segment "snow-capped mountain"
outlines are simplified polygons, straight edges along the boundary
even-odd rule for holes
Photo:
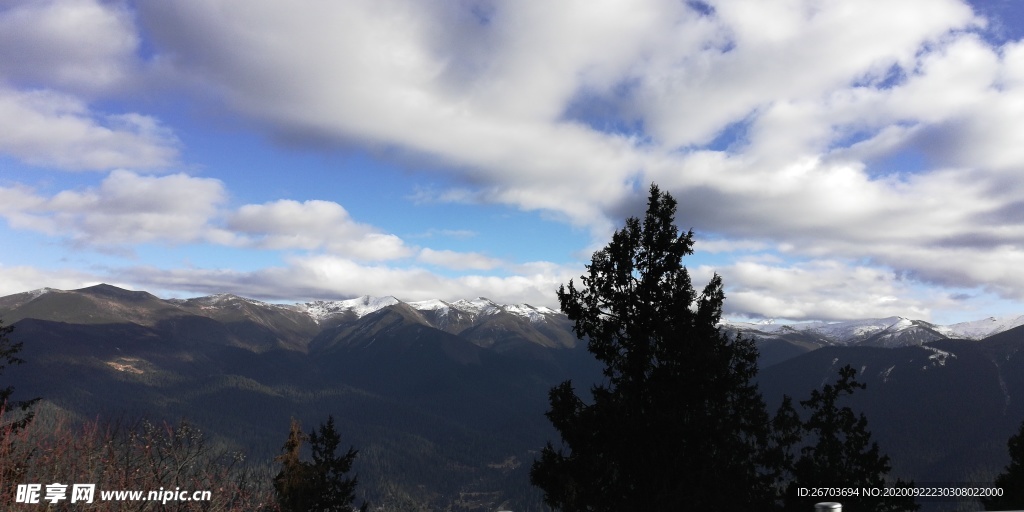
[[[482,297],[471,300],[460,300],[449,302],[437,299],[405,302],[391,296],[381,297],[363,296],[358,298],[338,301],[317,301],[289,306],[295,311],[306,314],[325,331],[344,330],[349,326],[359,323],[368,325],[374,321],[370,316],[391,311],[402,311],[403,323],[416,323],[465,338],[479,346],[501,350],[526,343],[540,347],[574,347],[578,342],[565,315],[546,307],[538,307],[527,304],[500,304]]]
[[[124,409],[172,419],[186,416],[211,433],[273,450],[280,446],[290,417],[321,418],[334,411],[357,446],[374,447],[364,474],[394,476],[396,468],[425,468],[409,474],[408,490],[429,485],[459,493],[495,489],[510,479],[502,460],[531,460],[551,432],[545,416],[550,388],[568,380],[581,389],[601,380],[601,366],[576,339],[566,316],[544,307],[500,304],[486,299],[408,301],[386,296],[282,305],[225,294],[189,299],[161,299],[149,293],[101,285],[78,290],[41,290],[0,297],[0,319],[16,327],[10,340],[24,343],[24,364],[6,368],[3,377],[25,398],[39,396],[82,418]],[[901,317],[826,323],[731,323],[723,327],[757,337],[760,354],[758,384],[772,411],[785,395],[801,401],[849,363],[868,387],[851,395],[849,404],[871,417],[870,427],[881,445],[899,449],[899,475],[927,482],[972,481],[960,470],[998,472],[1005,464],[1005,439],[1018,430],[1024,401],[1024,329],[1024,316],[988,319],[944,326]],[[496,501],[489,509],[506,508]]]
[[[943,325],[896,316],[884,318],[833,322],[812,322],[791,324],[732,322],[722,323],[725,329],[752,337],[760,341],[775,340],[798,341],[822,346],[831,345],[848,346],[853,345],[891,347],[918,345],[940,339],[958,339],[979,340],[1024,324],[1024,315],[1001,317],[991,317],[981,320]]]
[[[359,318],[388,306],[397,304],[401,301],[391,296],[381,297],[362,296],[353,299],[334,301],[326,301],[322,300],[294,305],[296,309],[306,313],[312,318],[319,323],[336,316],[354,315]]]
[[[128,321],[141,325],[156,325],[166,320],[195,315],[227,322],[237,333],[235,344],[246,344],[258,339],[266,347],[303,348],[322,331],[352,324],[387,309],[402,309],[405,321],[420,324],[465,338],[482,347],[504,347],[512,340],[526,341],[539,347],[573,347],[578,342],[565,315],[552,309],[525,304],[501,304],[483,297],[451,301],[438,300],[404,301],[392,296],[365,296],[344,300],[321,300],[289,305],[274,304],[229,294],[220,294],[196,298],[163,300],[145,292],[134,292],[106,285],[68,291],[45,289],[0,298],[0,308],[5,321],[12,322],[24,317],[48,318],[60,312],[53,320],[91,323]],[[836,322],[813,322],[784,324],[768,321],[759,323],[725,322],[721,326],[728,331],[753,338],[758,342],[763,364],[772,364],[824,346],[865,346],[888,347],[916,346],[942,339],[980,340],[1024,324],[1024,314],[943,325],[898,316]],[[258,334],[240,329],[242,325],[256,326],[270,334]]]
[[[506,313],[534,322],[541,322],[560,316],[559,312],[543,306],[538,307],[527,304],[499,304],[483,297],[470,300],[459,300],[451,303],[436,299],[406,302],[391,296],[380,297],[362,296],[357,298],[337,301],[318,301],[296,304],[294,308],[307,314],[319,323],[328,322],[339,317],[360,318],[389,306],[404,304],[421,313],[428,313],[434,317],[446,317],[453,314],[472,319],[477,319],[484,316]]]
[[[951,338],[957,338],[979,340],[1024,324],[1024,315],[992,317],[974,321],[962,322],[945,326],[939,326],[939,330]]]

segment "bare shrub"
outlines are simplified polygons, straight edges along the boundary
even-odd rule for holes
[[[39,509],[89,511],[200,511],[213,512],[277,510],[268,468],[255,466],[247,462],[243,454],[212,446],[200,430],[184,421],[172,425],[141,420],[130,424],[104,423],[97,420],[73,423],[63,414],[54,419],[36,420],[20,430],[9,426],[0,430],[0,503],[14,503],[18,484],[42,484]],[[145,501],[150,491],[180,491],[191,498],[194,491],[210,491],[210,500]],[[70,503],[72,484],[96,484],[92,503]],[[45,486],[53,483],[68,485],[65,498],[55,504],[45,500]],[[143,491],[141,500],[102,500],[101,491]]]

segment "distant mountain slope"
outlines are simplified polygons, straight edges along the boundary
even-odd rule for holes
[[[939,325],[924,321],[898,317],[832,322],[813,322],[789,324],[726,322],[721,326],[730,332],[754,338],[760,343],[770,342],[791,346],[795,352],[801,348],[807,351],[826,346],[860,346],[895,347],[912,346],[943,339],[956,339],[979,340],[1024,324],[1024,315],[995,318],[991,317],[982,320],[946,325]]]
[[[3,314],[5,322],[13,323],[23,318],[29,318],[87,324],[111,323],[128,321],[142,325],[151,325],[156,322],[181,314],[179,308],[146,292],[138,292],[125,290],[108,285],[102,284],[79,290],[66,291],[47,288],[0,298],[0,310]]]
[[[535,307],[527,304],[513,305],[501,305],[482,297],[472,300],[461,300],[450,303],[438,300],[404,302],[392,297],[363,297],[341,301],[318,301],[294,305],[295,310],[305,312],[325,328],[344,326],[384,309],[402,308],[412,312],[404,316],[406,321],[417,322],[453,334],[460,335],[483,347],[493,347],[499,350],[512,349],[525,343],[534,344],[548,348],[566,348],[576,346],[578,340],[572,333],[570,324],[563,314],[544,307]]]
[[[848,363],[858,370],[858,379],[867,384],[867,389],[856,393],[849,404],[867,414],[869,424],[883,450],[892,457],[895,475],[914,476],[920,482],[989,482],[1008,461],[1006,442],[1024,418],[1024,327],[1017,327],[982,340],[938,340],[919,346],[888,348],[862,346],[822,348],[764,369],[758,378],[764,396],[775,408],[785,393],[797,400],[806,399],[810,389],[817,389],[826,382],[835,379],[838,368]]]
[[[185,300],[162,300],[151,295],[102,285],[73,291],[45,290],[0,298],[0,318],[15,325],[14,340],[24,342],[25,365],[8,368],[3,377],[17,388],[16,398],[38,396],[82,418],[147,416],[174,421],[184,416],[215,437],[247,450],[251,460],[270,460],[283,442],[291,416],[301,419],[308,429],[334,413],[345,441],[361,449],[357,467],[366,496],[377,503],[422,503],[441,510],[454,506],[467,492],[478,497],[476,510],[540,510],[538,493],[527,483],[531,452],[555,436],[545,416],[548,389],[569,377],[585,389],[601,375],[598,367],[567,329],[564,317],[540,308],[498,305],[484,299],[452,303],[405,303],[397,300],[363,298],[343,304],[323,304],[319,318],[300,306],[281,306],[224,294]]]
[[[0,318],[15,325],[14,340],[24,342],[24,365],[7,368],[3,378],[16,388],[16,399],[39,396],[81,417],[144,415],[174,421],[184,416],[220,439],[247,449],[253,460],[269,460],[282,445],[291,416],[301,419],[308,428],[334,413],[345,442],[361,449],[357,468],[367,496],[378,503],[428,503],[435,509],[454,508],[462,495],[484,496],[472,510],[540,510],[538,493],[528,484],[528,470],[538,448],[557,437],[544,415],[550,387],[570,378],[579,391],[602,379],[599,365],[572,333],[566,316],[542,307],[497,304],[486,299],[406,302],[387,296],[282,306],[225,294],[177,301],[101,285],[74,291],[41,290],[0,298]],[[1006,461],[1006,440],[1024,417],[1024,330],[1013,318],[944,326],[894,317],[886,319],[784,326],[733,324],[724,328],[757,338],[762,356],[759,383],[766,399],[775,407],[785,392],[799,401],[834,376],[841,364],[852,364],[869,387],[855,396],[852,405],[866,412],[877,440],[892,457],[896,474],[933,482],[988,482]],[[948,336],[977,336],[991,334],[983,339],[953,340]]]

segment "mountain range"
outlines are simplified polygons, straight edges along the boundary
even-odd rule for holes
[[[759,346],[761,367],[767,367],[803,353],[829,346],[853,346],[893,348],[920,345],[938,340],[951,339],[980,340],[1019,326],[1024,325],[1024,315],[985,318],[980,320],[943,325],[896,316],[876,319],[866,319],[832,322],[811,322],[787,324],[776,324],[770,321],[760,323],[724,322],[721,327],[729,332],[755,339]]]
[[[567,317],[546,307],[498,304],[486,299],[406,302],[388,296],[278,305],[226,294],[188,299],[162,299],[145,292],[100,285],[79,290],[38,290],[0,298],[0,319],[17,327],[11,337],[24,343],[25,364],[8,368],[2,377],[16,388],[16,398],[43,397],[44,407],[83,418],[137,416],[174,420],[185,417],[221,442],[245,450],[252,460],[271,460],[286,438],[290,417],[299,418],[308,429],[334,414],[344,441],[360,449],[356,464],[365,498],[397,508],[467,510],[541,510],[539,493],[528,484],[528,469],[540,446],[559,438],[544,416],[549,388],[568,379],[581,391],[602,379],[600,367],[573,333]],[[798,401],[834,377],[842,364],[854,365],[867,389],[852,396],[849,404],[864,412],[883,451],[892,455],[894,475],[922,482],[989,482],[1007,462],[1006,441],[1024,418],[1024,317],[990,319],[946,326],[896,317],[886,319],[789,325],[725,323],[723,329],[756,339],[761,352],[759,386],[772,409],[788,394]]]
[[[165,300],[145,292],[100,285],[78,290],[39,290],[0,298],[0,318],[16,327],[11,338],[25,344],[20,356],[27,364],[7,368],[1,378],[16,387],[16,398],[43,397],[44,407],[82,418],[138,416],[174,421],[184,417],[226,445],[246,451],[250,460],[271,460],[285,440],[292,416],[311,428],[333,414],[344,440],[361,450],[354,469],[360,474],[362,497],[394,508],[472,510],[540,510],[540,495],[528,483],[528,470],[534,451],[556,435],[544,416],[550,387],[568,378],[580,383],[595,382],[601,371],[572,333],[567,318],[548,309],[523,305],[500,305],[484,299],[448,303],[437,301],[405,303],[389,297],[277,305],[231,295]]]

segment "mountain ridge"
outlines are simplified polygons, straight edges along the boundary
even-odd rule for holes
[[[555,435],[544,415],[550,388],[568,380],[581,391],[603,380],[600,365],[572,333],[567,317],[551,310],[498,304],[486,299],[404,302],[390,296],[321,303],[321,322],[295,306],[273,304],[229,294],[168,300],[107,285],[67,291],[47,289],[0,297],[0,318],[15,327],[11,341],[24,343],[25,364],[6,368],[4,376],[24,398],[37,397],[82,419],[127,411],[164,419],[185,417],[257,457],[271,460],[293,416],[311,426],[333,412],[344,435],[365,457],[358,462],[371,501],[387,500],[392,489],[435,510],[450,509],[462,493],[482,493],[495,498],[476,510],[543,510],[526,474],[538,448]],[[867,412],[884,452],[892,454],[899,474],[923,481],[989,481],[1006,461],[1005,443],[1024,413],[1024,326],[1009,327],[1014,319],[983,319],[961,330],[998,333],[979,340],[941,338],[954,330],[898,316],[881,319],[798,325],[741,325],[745,336],[761,333],[759,387],[772,410],[785,394],[799,400],[829,380],[843,364],[852,364],[869,388],[852,396],[852,405]],[[497,462],[522,461],[514,470],[496,469]]]
[[[159,299],[147,293],[102,286],[65,291],[45,290],[0,297],[0,318],[14,327],[12,342],[24,344],[19,356],[27,362],[4,370],[4,384],[11,383],[19,396],[43,397],[46,407],[76,418],[143,416],[157,421],[184,418],[257,460],[272,460],[292,417],[312,426],[333,413],[345,439],[361,449],[356,471],[365,476],[365,496],[375,503],[428,503],[432,510],[448,510],[467,492],[489,497],[479,507],[464,509],[484,512],[497,509],[542,510],[538,493],[529,485],[528,464],[499,465],[503,461],[529,461],[533,451],[553,435],[544,415],[549,388],[568,377],[579,383],[596,382],[601,372],[572,334],[566,319],[532,307],[534,318],[483,299],[462,304],[435,302],[408,304],[397,300],[364,298],[325,309],[324,323],[295,308],[224,294],[186,299]]]
[[[320,330],[355,321],[384,308],[405,305],[418,313],[418,322],[452,334],[474,335],[481,344],[488,345],[494,336],[480,334],[488,328],[502,330],[494,325],[505,322],[504,330],[534,331],[528,338],[538,345],[551,348],[574,346],[577,342],[567,318],[561,312],[546,307],[527,304],[500,304],[483,297],[450,301],[436,299],[404,301],[392,296],[364,296],[340,300],[316,300],[287,304],[277,304],[226,293],[182,299],[163,299],[144,291],[131,291],[107,284],[72,290],[43,288],[0,298],[0,311],[14,315],[4,320],[11,324],[26,315],[45,318],[53,316],[54,310],[45,311],[25,306],[47,295],[60,296],[79,316],[65,320],[98,322],[125,318],[125,305],[115,303],[124,299],[140,311],[148,307],[164,310],[158,316],[179,316],[190,314],[209,316],[214,312],[232,308],[241,316],[254,320],[272,311],[289,318],[293,331],[301,332],[311,340]],[[1024,315],[1006,315],[944,325],[898,316],[830,322],[821,321],[787,324],[722,321],[720,326],[728,332],[753,338],[766,352],[791,355],[827,346],[877,346],[891,348],[917,345],[941,339],[979,340],[1024,324]],[[130,314],[126,316],[144,324],[148,319]],[[73,304],[76,297],[87,296],[87,303]],[[305,315],[311,324],[295,314]]]

